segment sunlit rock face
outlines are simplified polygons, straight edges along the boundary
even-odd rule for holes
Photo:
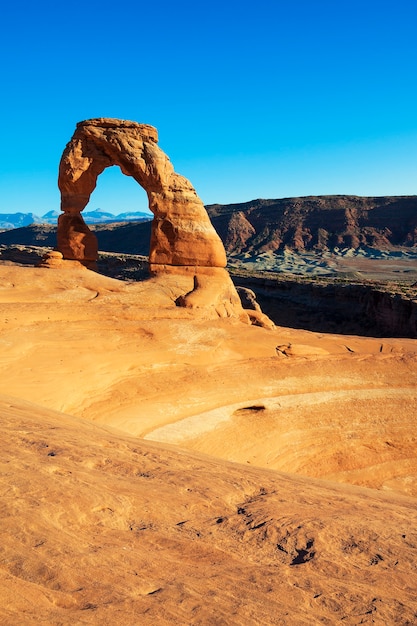
[[[202,202],[190,182],[184,177],[176,173],[168,157],[157,145],[158,137],[155,127],[130,121],[102,118],[80,121],[71,140],[66,146],[60,163],[58,184],[61,192],[61,208],[64,213],[58,224],[58,247],[65,258],[90,261],[97,258],[97,246],[94,236],[85,224],[81,214],[96,186],[98,176],[109,166],[118,165],[125,175],[133,177],[146,191],[149,201],[149,207],[154,215],[150,247],[150,270],[158,271],[160,265],[183,266],[226,267],[226,257],[223,245],[212,225]]]
[[[225,269],[226,257],[224,246],[213,227],[203,204],[190,182],[184,177],[176,173],[168,157],[157,145],[158,139],[157,130],[151,126],[134,122],[107,118],[98,118],[80,122],[65,149],[60,162],[58,183],[61,193],[61,208],[63,212],[58,221],[57,247],[65,259],[78,260],[87,265],[94,263],[98,255],[97,239],[84,222],[81,214],[96,186],[98,176],[109,166],[118,165],[125,175],[133,177],[145,190],[148,196],[149,206],[154,215],[150,243],[149,266],[152,274],[187,274],[194,278],[194,289],[178,299],[176,304],[189,308],[205,309],[221,317],[237,317],[248,320],[243,311],[239,298],[228,273]]]

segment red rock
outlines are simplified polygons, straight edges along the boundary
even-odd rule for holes
[[[61,217],[58,226],[58,247],[66,259],[91,260],[97,258],[97,249],[95,237],[84,223],[80,214],[87,204],[100,174],[109,166],[119,165],[123,173],[134,178],[148,193],[149,207],[154,214],[150,247],[150,265],[226,267],[226,257],[223,245],[212,225],[203,204],[190,182],[175,172],[169,158],[157,145],[158,137],[156,129],[148,125],[114,119],[98,118],[79,123],[73,136],[63,153],[60,165],[58,182],[61,193],[61,207],[66,217]]]
[[[243,311],[240,299],[227,271],[222,268],[205,269],[194,276],[194,286],[193,290],[177,299],[177,305],[192,309],[211,309],[216,313],[218,317],[236,317],[236,313],[243,321],[248,322],[247,314]]]
[[[98,254],[97,239],[85,223],[81,215],[96,185],[98,176],[109,166],[118,165],[123,173],[134,178],[147,192],[150,208],[154,215],[150,243],[149,266],[152,274],[168,273],[192,274],[194,278],[194,290],[178,298],[177,305],[189,308],[202,308],[221,317],[238,317],[248,322],[248,317],[244,312],[237,292],[226,269],[226,253],[221,240],[214,229],[203,204],[190,182],[175,172],[169,158],[157,145],[158,137],[156,129],[148,125],[114,119],[98,118],[80,122],[71,140],[67,145],[61,158],[58,183],[61,193],[61,208],[63,212],[58,221],[58,249],[65,259],[78,260],[88,265],[96,260]]]
[[[57,239],[57,247],[65,259],[76,260],[90,262],[95,262],[98,255],[98,248],[97,239],[85,223],[80,213],[71,212],[67,212],[59,216],[58,220]]]

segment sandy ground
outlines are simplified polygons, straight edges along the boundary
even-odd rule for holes
[[[52,270],[0,265],[0,390],[2,398],[1,482],[0,624],[326,624],[343,623],[414,624],[417,620],[416,524],[417,466],[415,423],[417,412],[417,340],[328,335],[280,328],[271,331],[230,320],[207,319],[203,311],[191,312],[174,306],[175,297],[191,288],[187,277],[126,284],[86,270]]]

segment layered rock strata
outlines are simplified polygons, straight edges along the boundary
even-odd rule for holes
[[[213,224],[223,241],[228,255],[246,255],[255,256],[267,252],[284,251],[288,249],[295,250],[302,253],[308,251],[324,252],[347,248],[373,248],[384,250],[397,246],[412,248],[417,246],[417,196],[397,196],[363,197],[344,195],[314,196],[275,199],[260,199],[238,204],[222,205],[212,205],[206,207]]]

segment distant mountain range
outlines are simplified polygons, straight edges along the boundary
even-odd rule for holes
[[[14,213],[0,214],[0,230],[7,230],[24,227],[34,224],[49,224],[56,225],[60,212],[56,211],[49,211],[41,217],[33,213],[21,213],[23,212]],[[86,223],[91,224],[126,222],[148,221],[152,219],[152,214],[138,211],[136,212],[126,212],[116,215],[97,209],[89,212],[83,212],[83,217]]]
[[[211,220],[223,242],[229,257],[237,256],[247,258],[266,253],[280,252],[287,250],[324,252],[359,248],[390,249],[398,247],[417,248],[417,196],[365,197],[341,196],[317,196],[271,200],[258,199],[246,203],[223,205],[210,205],[206,207]],[[98,218],[91,228],[97,235],[100,251],[148,255],[151,227],[150,215],[142,213],[126,213],[115,216],[94,211],[82,214],[88,219],[92,216]],[[54,246],[56,242],[56,230],[52,225],[35,223],[34,225],[0,233],[0,244],[7,245],[20,244],[29,245]],[[52,223],[56,227],[56,215]]]

